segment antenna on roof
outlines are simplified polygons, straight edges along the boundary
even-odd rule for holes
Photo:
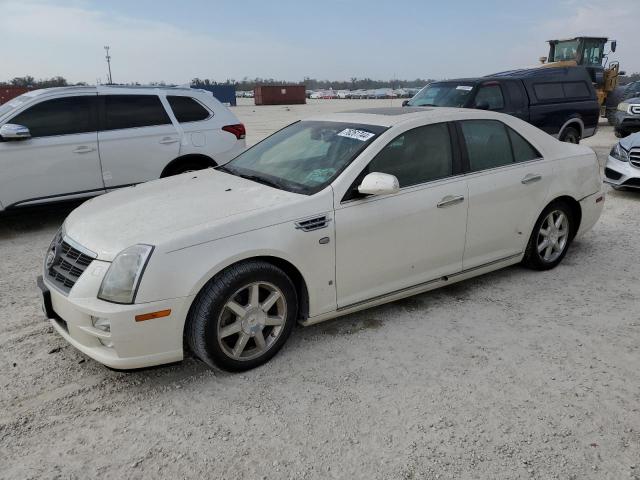
[[[110,47],[108,46],[104,46],[104,47],[106,54],[106,59],[108,67],[108,83],[110,86],[113,82],[112,79],[111,68],[110,64],[111,56],[109,55],[109,51]]]

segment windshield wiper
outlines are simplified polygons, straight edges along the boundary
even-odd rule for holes
[[[286,188],[281,184],[275,181],[267,179],[261,176],[255,175],[243,174],[237,173],[233,173],[242,178],[253,181],[282,190],[286,190]]]

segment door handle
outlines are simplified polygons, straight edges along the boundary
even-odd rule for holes
[[[73,151],[73,153],[79,154],[88,153],[95,151],[96,149],[92,147],[86,146],[78,146],[80,147],[76,147]]]
[[[163,144],[170,144],[177,143],[179,140],[175,138],[169,137],[165,137],[158,143]]]
[[[527,174],[521,181],[521,183],[526,185],[527,184],[536,182],[541,180],[543,176],[536,174]]]
[[[464,202],[464,196],[457,196],[447,195],[449,196],[445,196],[437,205],[437,208],[443,208]]]

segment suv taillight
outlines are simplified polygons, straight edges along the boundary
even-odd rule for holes
[[[242,124],[236,124],[232,125],[222,126],[222,130],[226,131],[235,135],[238,140],[243,139],[245,139],[246,135],[246,130],[244,125]]]

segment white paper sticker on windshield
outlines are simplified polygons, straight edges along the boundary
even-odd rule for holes
[[[456,87],[457,90],[461,90],[468,91],[472,90],[472,88],[474,87],[470,86],[461,85]]]
[[[364,142],[376,135],[366,131],[354,129],[347,128],[336,135],[357,140]]]

